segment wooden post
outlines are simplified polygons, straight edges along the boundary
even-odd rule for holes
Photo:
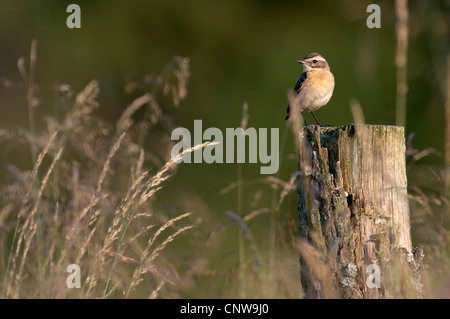
[[[396,126],[381,126],[356,124],[338,128],[330,127],[307,126],[298,135],[299,154],[298,197],[299,231],[301,240],[300,249],[301,282],[305,298],[420,298],[422,287],[420,278],[421,274],[423,253],[422,249],[413,249],[410,234],[410,223],[405,162],[405,147],[404,128]]]

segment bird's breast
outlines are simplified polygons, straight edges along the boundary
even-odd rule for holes
[[[320,92],[321,91],[326,91],[333,90],[334,88],[335,83],[333,74],[331,72],[323,70],[313,70],[308,72],[307,77],[311,80],[309,81],[308,82],[308,86],[312,89]]]
[[[333,74],[331,72],[324,70],[312,70],[307,72],[307,80],[304,84],[298,95],[301,110],[313,111],[328,103],[333,93],[335,83]]]

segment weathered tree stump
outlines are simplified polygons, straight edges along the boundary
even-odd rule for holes
[[[423,252],[419,249],[412,249],[405,163],[405,147],[404,128],[395,126],[348,125],[342,128],[310,126],[303,128],[298,137],[299,154],[298,197],[299,231],[301,240],[300,251],[301,281],[305,298],[420,298],[422,285],[420,280]]]

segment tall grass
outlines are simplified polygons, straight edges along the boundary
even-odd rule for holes
[[[237,180],[231,183],[221,191],[222,196],[235,190],[237,201],[237,213],[230,210],[226,211],[227,216],[238,233],[237,243],[238,255],[238,260],[236,276],[229,278],[230,287],[236,287],[235,292],[231,297],[248,298],[297,298],[301,296],[299,287],[300,283],[298,275],[297,244],[296,226],[293,218],[296,214],[296,210],[289,210],[282,206],[284,200],[296,190],[296,173],[287,181],[280,179],[277,175],[250,179],[246,178],[245,170],[241,164],[237,164]],[[240,125],[244,131],[249,127],[249,105],[244,103]],[[262,221],[264,226],[263,237],[260,232],[256,235],[252,225]],[[287,136],[287,128],[285,128],[280,147],[280,156],[284,153],[285,140]],[[271,199],[260,204],[262,195],[268,189]],[[254,194],[253,200],[248,200],[251,196],[250,190],[246,190],[252,186],[258,189]]]
[[[402,126],[406,126],[407,102],[407,93],[408,89],[407,72],[407,67],[409,27],[408,25],[409,19],[408,0],[395,0],[396,24],[396,48],[395,61],[397,77],[396,115],[396,125]]]
[[[143,285],[147,297],[156,298],[169,283],[159,272],[158,261],[169,245],[194,227],[189,212],[179,212],[162,224],[154,209],[153,198],[171,176],[178,160],[184,153],[205,147],[207,143],[195,146],[172,159],[167,151],[159,155],[167,161],[154,173],[145,168],[151,163],[143,142],[139,144],[135,141],[141,127],[148,129],[162,120],[154,93],[160,90],[177,105],[186,95],[186,87],[189,77],[189,61],[185,58],[176,57],[154,83],[137,83],[135,87],[142,85],[151,85],[153,89],[134,100],[121,116],[115,127],[93,115],[94,110],[99,107],[98,96],[100,91],[98,82],[94,80],[75,96],[70,110],[61,121],[54,117],[46,118],[46,127],[41,131],[36,128],[34,115],[35,87],[36,41],[33,41],[29,74],[27,80],[30,129],[26,130],[7,127],[0,127],[0,142],[22,144],[32,153],[32,165],[29,170],[20,168],[11,163],[7,166],[11,174],[1,193],[1,257],[0,270],[1,298],[28,298],[32,297],[51,298],[77,297],[82,298],[133,297]],[[81,271],[82,289],[69,289],[66,284],[66,267],[71,264],[79,264]],[[135,123],[135,112],[144,106],[147,110],[144,118]],[[121,187],[116,178],[129,179],[128,187]],[[24,63],[19,63],[24,74]]]
[[[13,157],[3,164],[8,174],[0,183],[0,297],[5,298],[135,298],[199,297],[296,298],[301,297],[298,256],[302,256],[324,281],[329,273],[312,247],[298,239],[296,195],[297,173],[293,173],[287,181],[277,176],[248,179],[244,166],[237,165],[237,178],[217,192],[217,196],[232,197],[229,206],[238,208],[212,211],[202,196],[178,187],[170,196],[174,201],[169,208],[159,204],[158,197],[177,169],[176,161],[170,158],[170,131],[177,126],[165,110],[168,101],[177,109],[186,96],[190,72],[188,58],[176,57],[158,74],[128,76],[124,91],[133,97],[114,125],[96,116],[96,110],[106,106],[99,103],[100,85],[95,79],[75,96],[68,84],[56,86],[54,92],[59,98],[55,108],[67,106],[65,117],[59,118],[57,112],[44,118],[44,125],[39,125],[35,112],[40,92],[36,75],[36,59],[37,41],[33,41],[28,70],[26,59],[19,59],[18,67],[23,79],[23,108],[29,123],[28,128],[0,126],[0,144],[8,157],[8,149],[18,149],[31,165],[27,166]],[[449,254],[448,146],[444,170],[427,167],[424,173],[418,164],[423,157],[439,153],[431,149],[416,150],[410,138],[408,146],[408,172],[413,238],[419,247],[424,248],[427,260],[435,260],[440,267],[431,271],[432,285],[448,274]],[[398,41],[399,69],[397,119],[403,119],[406,108],[406,65],[404,34],[398,29]],[[70,290],[66,284],[68,264],[80,264],[82,288]],[[351,106],[356,123],[365,123],[365,119],[358,101],[353,99]],[[302,130],[302,121],[296,119],[291,127],[297,148],[297,133]],[[247,105],[242,112],[241,127],[248,127],[250,110]],[[279,153],[285,154],[284,143],[289,131],[285,128]],[[448,65],[447,61],[446,103],[448,107]],[[431,183],[415,185],[414,181],[431,180]],[[296,150],[285,156],[297,160]],[[334,290],[326,288],[329,296],[336,296]],[[426,296],[440,295],[428,289]],[[187,151],[208,146],[203,143]],[[205,184],[218,185],[208,179]],[[188,199],[180,203],[183,193]],[[425,5],[425,1],[417,1],[417,5]],[[450,140],[447,129],[446,142]]]
[[[216,222],[212,215],[207,223],[195,211],[177,210],[169,212],[160,207],[155,198],[174,173],[179,159],[185,154],[213,144],[207,143],[197,145],[170,159],[171,141],[163,148],[152,148],[151,134],[156,133],[167,141],[175,125],[169,115],[164,113],[161,104],[170,100],[175,108],[186,97],[189,74],[189,59],[176,56],[159,74],[128,78],[124,91],[135,96],[113,126],[95,115],[99,107],[100,84],[95,79],[76,95],[68,84],[55,86],[56,93],[60,96],[59,105],[70,105],[64,117],[48,116],[44,119],[44,125],[37,125],[34,111],[40,91],[35,83],[25,94],[28,105],[30,129],[0,126],[0,144],[14,146],[31,155],[32,165],[27,168],[19,167],[13,160],[6,164],[8,173],[0,194],[0,227],[0,281],[2,298],[151,298],[191,296],[193,289],[200,289],[203,278],[211,278],[210,283],[214,286],[227,285],[224,290],[203,296],[214,297],[298,297],[298,284],[292,277],[297,278],[297,256],[286,251],[296,251],[295,221],[290,217],[278,221],[281,204],[293,189],[293,181],[287,182],[275,177],[247,180],[242,166],[238,167],[238,180],[221,191],[222,196],[237,188],[238,213],[227,211],[228,222],[216,232],[216,238],[209,243],[215,253],[201,252],[194,247],[205,244],[195,239],[198,234],[207,234]],[[239,258],[231,262],[229,270],[222,271],[210,265],[223,258],[221,241],[235,231],[239,233],[238,246]],[[81,289],[67,288],[67,265],[78,264],[81,270]],[[34,84],[36,45],[33,41],[31,70],[27,70],[25,58],[18,65],[26,83]],[[176,246],[181,237],[185,238],[182,245],[191,252],[188,260],[180,265],[170,247]],[[267,229],[278,231],[262,241],[252,231],[252,223],[268,222]],[[264,187],[273,191],[272,207],[260,206]],[[249,185],[260,185],[251,202],[245,200],[251,196],[245,189]],[[244,108],[241,126],[245,129],[248,124],[248,105]],[[270,248],[265,244],[271,240]]]

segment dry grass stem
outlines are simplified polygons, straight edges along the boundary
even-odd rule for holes
[[[396,111],[396,125],[402,126],[406,126],[406,113],[408,84],[407,83],[407,58],[408,44],[409,26],[408,28],[409,19],[408,0],[395,0],[396,24],[396,37],[397,43],[396,47],[395,62],[397,70],[397,88]]]

